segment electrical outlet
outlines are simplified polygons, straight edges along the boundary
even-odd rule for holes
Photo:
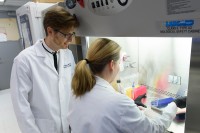
[[[177,83],[175,84],[181,85],[181,77],[179,76],[177,76]]]
[[[169,83],[173,83],[173,75],[168,75],[168,81]]]
[[[177,84],[178,80],[178,76],[174,76],[173,79],[173,84]]]

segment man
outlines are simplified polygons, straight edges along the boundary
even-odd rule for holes
[[[71,92],[71,80],[74,70],[75,64],[74,59],[72,53],[68,48],[68,43],[72,41],[74,34],[75,29],[77,28],[79,24],[75,16],[73,16],[69,13],[62,7],[56,7],[46,12],[43,23],[46,34],[45,38],[37,41],[34,45],[22,51],[14,60],[11,76],[10,86],[13,105],[17,120],[22,133],[69,133],[69,127],[66,116],[67,114],[69,99]]]

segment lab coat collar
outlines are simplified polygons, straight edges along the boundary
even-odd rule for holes
[[[45,42],[44,40],[42,43],[45,48],[50,52],[53,53],[57,51],[54,51],[50,48],[49,48]]]
[[[110,91],[115,92],[115,90],[111,85],[111,84],[104,79],[100,77],[95,75],[96,81],[96,85],[98,85],[104,88],[105,88]]]
[[[42,43],[46,45],[44,41],[44,39],[41,39],[37,41],[35,45],[37,45],[35,47],[35,51],[37,56],[45,57],[46,56],[46,52],[44,48],[42,47]]]
[[[45,57],[46,55],[47,52],[49,54],[43,47],[44,46],[49,52],[53,53],[56,51],[54,51],[48,47],[44,40],[45,39],[41,39],[37,41],[36,44],[37,45],[36,48],[36,54],[39,56]],[[61,51],[59,50],[57,52],[58,53]],[[42,43],[43,45],[42,47]]]
[[[44,41],[44,39],[41,39],[37,41],[35,45],[35,49],[36,55],[40,57],[44,57],[44,63],[53,71],[58,75],[58,73],[55,69],[54,66],[47,57],[49,53],[43,48],[42,43],[46,45]]]

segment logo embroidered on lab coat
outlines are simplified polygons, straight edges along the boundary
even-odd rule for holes
[[[67,63],[69,64],[64,64],[63,68],[64,66],[64,68],[71,67],[71,63]]]

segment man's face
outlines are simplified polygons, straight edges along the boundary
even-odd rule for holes
[[[53,41],[57,48],[60,49],[64,49],[68,48],[68,45],[72,40],[75,35],[75,28],[72,28],[68,29],[54,30],[55,35],[54,33]]]

